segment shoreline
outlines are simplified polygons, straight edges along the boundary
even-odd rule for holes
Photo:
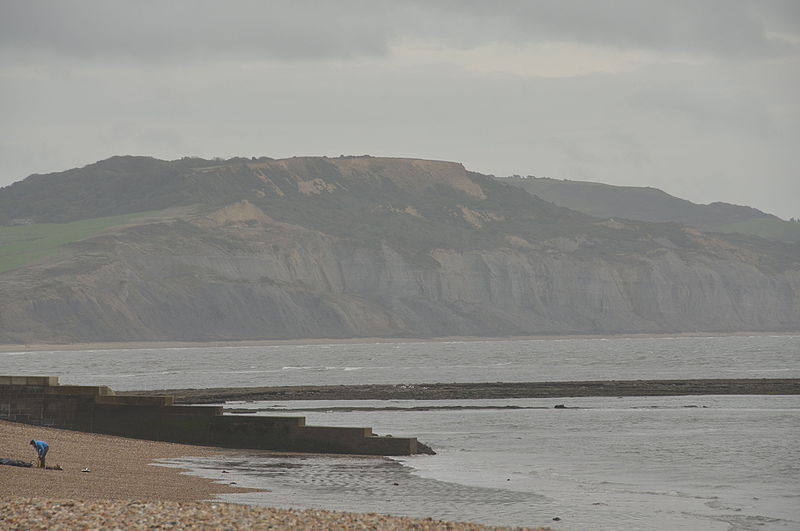
[[[549,398],[617,396],[677,396],[700,395],[800,395],[800,378],[784,378],[780,379],[707,379],[685,380],[619,380],[597,381],[525,382],[401,384],[370,384],[315,386],[286,386],[194,389],[171,389],[147,391],[117,391],[119,395],[136,395],[140,396],[171,395],[177,404],[206,404],[233,401],[280,400],[439,400],[472,399]]]
[[[238,455],[235,450],[150,441],[37,426],[0,420],[0,457],[32,461],[35,455],[28,443],[33,438],[46,440],[50,444],[47,465],[61,465],[63,471],[0,465],[0,528],[33,530],[62,529],[261,529],[271,526],[281,529],[356,529],[486,531],[534,528],[518,528],[395,516],[372,513],[353,513],[316,509],[284,509],[228,503],[211,499],[215,494],[269,491],[239,487],[186,473],[187,469],[158,465],[157,460],[191,456]],[[547,531],[551,528],[535,528],[540,531]]]
[[[537,335],[493,337],[471,336],[449,336],[426,338],[397,337],[333,338],[309,338],[287,339],[196,341],[147,341],[97,342],[13,344],[4,343],[0,345],[0,352],[78,351],[83,350],[113,350],[175,348],[232,347],[245,347],[295,345],[360,344],[409,343],[486,342],[581,339],[621,339],[654,338],[709,337],[789,336],[800,335],[799,331],[753,331],[717,332],[644,333]]]

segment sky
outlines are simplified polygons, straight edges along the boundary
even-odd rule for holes
[[[752,206],[786,219],[800,216],[800,5],[797,0],[507,0],[348,0],[326,1],[214,0],[0,0],[0,187],[31,175],[79,167],[115,155],[147,155],[159,158],[256,156],[353,155],[393,156],[458,161],[470,170],[501,176],[516,174],[657,188],[697,203],[721,201]]]

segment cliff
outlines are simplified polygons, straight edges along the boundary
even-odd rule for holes
[[[69,186],[62,184],[63,174],[41,175],[0,191],[0,205],[14,186],[14,208],[9,217],[74,224],[78,218],[148,211],[53,248],[44,255],[0,273],[0,343],[145,340],[211,340],[368,337],[491,336],[581,333],[768,331],[800,331],[800,247],[741,236],[710,235],[679,225],[598,219],[561,208],[453,163],[365,157],[154,162],[168,173],[135,186],[139,170],[120,170],[128,158],[97,163],[117,168],[114,175],[91,179],[92,187],[81,185],[81,170],[71,170]],[[61,205],[46,193],[50,181],[62,197]],[[116,205],[109,212],[104,194]],[[75,203],[99,207],[77,209]],[[16,227],[4,227],[5,238]],[[29,206],[49,204],[43,211]]]

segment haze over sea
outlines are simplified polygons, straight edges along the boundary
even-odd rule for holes
[[[674,397],[416,401],[282,401],[228,403],[266,414],[305,415],[309,424],[371,426],[376,433],[416,437],[432,446],[439,455],[394,459],[311,457],[272,457],[255,452],[227,458],[179,460],[171,464],[193,467],[195,473],[246,486],[269,488],[271,492],[227,495],[231,501],[287,507],[318,507],[366,512],[377,512],[511,525],[551,525],[569,530],[610,529],[799,529],[800,517],[800,396],[686,396]],[[57,375],[62,384],[108,385],[117,390],[184,388],[391,383],[412,385],[441,382],[493,382],[708,378],[800,378],[800,335],[759,336],[590,338],[248,346],[0,353],[1,373]]]

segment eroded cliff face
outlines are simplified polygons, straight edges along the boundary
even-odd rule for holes
[[[666,247],[649,255],[615,261],[580,255],[580,243],[554,242],[552,247],[535,249],[514,247],[461,252],[450,249],[434,249],[425,260],[409,260],[387,244],[371,248],[296,227],[284,228],[280,244],[234,249],[211,245],[203,239],[184,238],[179,249],[154,249],[135,237],[114,242],[112,253],[81,253],[38,273],[28,270],[9,275],[5,281],[14,304],[0,303],[3,342],[68,341],[273,339],[294,338],[489,336],[583,333],[776,331],[800,329],[800,270],[767,272],[747,261],[705,257],[689,259]],[[30,274],[49,279],[30,288]],[[14,294],[13,286],[27,288]]]
[[[373,337],[500,336],[547,334],[779,331],[800,331],[800,247],[750,238],[707,234],[677,225],[594,218],[549,204],[520,190],[447,162],[360,157],[171,162],[125,157],[50,176],[40,176],[0,192],[0,201],[14,216],[43,221],[68,221],[118,212],[145,212],[149,214],[60,247],[56,254],[0,274],[0,343],[150,340],[220,340]]]

